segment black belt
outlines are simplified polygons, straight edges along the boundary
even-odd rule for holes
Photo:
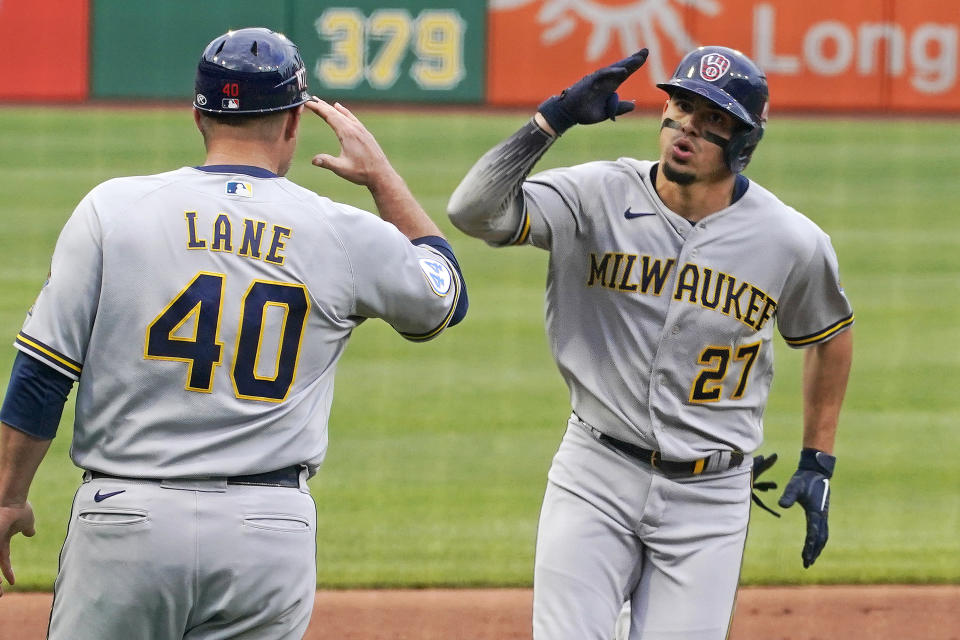
[[[710,469],[711,456],[692,461],[673,461],[663,460],[660,452],[644,448],[609,436],[591,427],[588,427],[596,439],[605,444],[624,453],[647,463],[652,467],[660,470],[669,475],[699,475],[708,470],[716,471],[722,469]],[[740,452],[729,452],[730,458],[723,470],[739,466],[744,461],[744,454]]]
[[[225,478],[227,484],[243,485],[268,486],[290,488],[299,488],[300,484],[299,478],[302,466],[297,465],[259,474],[235,476]],[[167,479],[122,477],[95,471],[89,471],[91,479],[101,478],[105,479],[161,482]],[[169,478],[169,480],[188,480],[195,479],[200,480],[217,478]]]

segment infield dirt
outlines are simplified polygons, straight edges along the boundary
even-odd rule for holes
[[[752,587],[740,589],[730,640],[960,640],[960,585],[946,586],[881,586]],[[306,640],[529,640],[532,594],[528,589],[432,590],[385,590],[319,591]],[[8,593],[0,599],[0,640],[38,640],[44,638],[52,595],[44,593]]]

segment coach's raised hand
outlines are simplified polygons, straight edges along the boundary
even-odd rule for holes
[[[339,103],[332,105],[318,98],[305,104],[306,108],[324,119],[337,136],[342,150],[339,156],[323,153],[313,156],[312,165],[328,169],[340,177],[369,189],[381,217],[395,226],[411,240],[428,236],[444,237],[442,233],[411,193],[404,180],[394,168],[373,135],[351,111]]]
[[[633,110],[635,105],[632,101],[621,101],[616,91],[625,80],[643,65],[648,55],[648,51],[645,47],[627,58],[589,74],[565,90],[558,96],[551,96],[539,106],[538,112],[556,135],[560,135],[575,124],[594,124],[623,114]]]
[[[337,175],[353,183],[369,187],[384,178],[392,178],[396,173],[375,138],[352,112],[338,102],[332,105],[318,98],[305,104],[306,108],[323,118],[335,133],[341,146],[341,152],[339,156],[323,153],[314,156],[312,163],[316,166],[328,169]]]

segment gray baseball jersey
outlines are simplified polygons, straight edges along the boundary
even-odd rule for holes
[[[353,328],[367,318],[383,318],[407,339],[424,340],[439,334],[449,323],[461,289],[460,277],[443,255],[426,245],[414,245],[392,225],[367,212],[330,201],[268,172],[238,167],[214,171],[185,168],[163,174],[111,180],[93,189],[80,203],[62,231],[53,256],[51,274],[17,338],[15,347],[79,381],[72,458],[79,467],[127,477],[231,476],[258,473],[306,462],[312,473],[324,458],[335,368]]]
[[[632,637],[725,637],[734,601],[750,513],[750,456],[738,463],[732,452],[753,452],[762,442],[762,416],[773,374],[773,337],[775,325],[790,346],[800,347],[826,340],[853,324],[853,313],[840,285],[836,258],[826,233],[757,184],[737,176],[734,202],[694,224],[670,210],[655,192],[655,163],[625,158],[551,170],[522,178],[554,140],[530,123],[478,161],[452,195],[448,213],[459,228],[494,245],[531,244],[550,252],[546,294],[546,329],[554,357],[569,388],[573,413],[549,472],[538,528],[534,578],[533,623],[534,638],[609,638],[623,601],[632,602]],[[605,445],[598,434],[660,452],[662,459],[695,464],[694,475],[671,477],[645,460]]]
[[[731,205],[694,225],[662,204],[650,178],[654,163],[625,158],[545,171],[528,178],[516,194],[501,203],[509,184],[540,154],[512,155],[509,143],[481,159],[451,198],[451,218],[463,229],[496,245],[529,243],[551,252],[546,301],[547,330],[554,356],[569,389],[573,410],[581,419],[610,436],[660,451],[666,460],[696,460],[717,451],[754,451],[762,441],[762,418],[773,375],[773,331],[775,324],[790,346],[800,347],[826,340],[853,324],[853,313],[839,281],[836,256],[827,235],[806,217],[786,205],[761,186],[740,177],[746,192]]]
[[[694,225],[665,207],[651,181],[652,162],[622,158],[615,162],[597,162],[541,172],[523,183],[524,214],[512,243],[530,243],[551,252],[546,299],[546,321],[554,357],[570,390],[574,413],[609,435],[661,451],[665,460],[695,460],[718,450],[753,452],[762,442],[762,416],[773,374],[773,337],[775,323],[789,346],[800,347],[826,340],[853,323],[852,310],[840,284],[836,257],[827,235],[808,219],[753,182],[738,201]]]

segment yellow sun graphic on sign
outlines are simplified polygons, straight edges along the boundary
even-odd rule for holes
[[[695,48],[697,44],[683,26],[682,7],[691,7],[707,16],[716,16],[721,10],[721,4],[716,0],[490,0],[490,9],[494,11],[510,10],[538,2],[543,2],[536,19],[543,29],[540,35],[541,42],[546,45],[554,44],[570,36],[580,21],[592,25],[592,31],[586,46],[585,56],[588,61],[597,61],[607,50],[615,39],[620,43],[621,52],[625,58],[644,46],[656,52],[664,50],[661,41],[661,32],[675,51],[682,52]],[[659,58],[652,56],[647,63],[648,71],[656,81],[663,81],[668,75]]]

